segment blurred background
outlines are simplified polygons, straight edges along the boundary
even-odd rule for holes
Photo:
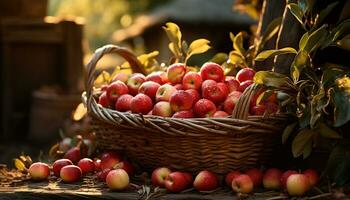
[[[0,97],[0,163],[8,163],[22,152],[32,155],[38,155],[41,150],[45,151],[62,137],[89,132],[88,119],[73,116],[74,111],[81,101],[80,97],[84,87],[84,66],[89,60],[95,49],[107,44],[116,44],[129,48],[138,55],[156,50],[160,52],[158,60],[165,63],[169,59],[168,40],[162,28],[169,21],[174,22],[179,25],[186,41],[190,41],[200,38],[205,38],[211,41],[212,49],[200,57],[193,56],[189,62],[194,65],[199,65],[219,52],[227,53],[233,48],[229,36],[229,31],[235,33],[242,30],[249,31],[254,30],[254,26],[259,15],[255,8],[245,9],[250,12],[249,16],[241,14],[233,9],[235,0],[88,0],[0,0],[0,74],[1,78]],[[107,56],[98,64],[98,70],[109,70],[124,61],[117,56]],[[262,1],[254,1],[258,8]]]

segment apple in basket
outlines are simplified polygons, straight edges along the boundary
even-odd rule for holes
[[[188,110],[192,108],[193,104],[193,98],[191,94],[185,91],[181,90],[180,90],[178,91],[177,91],[171,96],[169,101],[170,103],[171,109],[175,112],[184,110]]]
[[[153,109],[152,114],[153,115],[165,117],[171,117],[173,115],[173,111],[172,110],[169,102],[163,101],[159,101],[161,102],[156,103]]]
[[[217,82],[221,82],[225,80],[224,70],[223,70],[221,66],[215,63],[211,62],[208,62],[203,64],[200,70],[200,74],[203,80],[213,80]]]
[[[186,72],[186,66],[184,64],[180,63],[177,63],[170,65],[167,70],[167,75],[169,82],[173,84],[182,83],[182,80]]]
[[[190,89],[199,90],[201,88],[202,82],[202,78],[199,73],[193,72],[187,72],[183,78],[183,80],[182,84],[184,89],[186,90]]]
[[[109,85],[106,92],[107,92],[107,96],[108,98],[111,102],[115,102],[120,96],[124,94],[128,94],[129,92],[127,85],[123,82],[118,80],[114,82]]]
[[[238,71],[237,76],[236,74],[236,79],[241,83],[249,80],[253,80],[255,73],[256,72],[252,69],[247,67],[245,68],[244,68]]]
[[[136,95],[138,92],[138,90],[142,83],[145,82],[145,78],[146,79],[144,75],[139,73],[136,73],[132,75],[131,76],[128,81],[127,83],[128,91],[129,89],[129,94],[134,95]]]
[[[139,86],[139,91],[137,92],[142,93],[148,96],[153,100],[155,100],[155,98],[157,91],[160,86],[161,85],[157,83],[152,81],[147,81],[143,83],[142,83],[140,87]]]
[[[153,109],[153,104],[152,99],[148,96],[144,94],[140,93],[141,94],[138,94],[134,97],[131,100],[131,111],[138,114],[140,113],[145,115]]]
[[[156,94],[156,100],[157,102],[162,101],[169,101],[171,96],[178,90],[173,86],[169,84],[165,84],[161,86],[160,86],[157,91]]]
[[[156,71],[158,72],[153,72],[150,74],[146,76],[146,81],[152,81],[157,83],[161,85],[162,85],[168,82],[167,76],[166,72],[160,71]]]
[[[200,100],[196,102],[193,109],[196,116],[199,117],[212,117],[216,111],[216,107],[214,103],[211,101],[207,99],[200,99]]]

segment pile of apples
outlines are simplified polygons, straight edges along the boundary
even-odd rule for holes
[[[129,112],[147,115],[154,115],[164,117],[184,118],[225,117],[231,115],[234,108],[245,89],[252,84],[255,71],[249,68],[244,68],[239,71],[236,76],[225,76],[223,68],[219,65],[211,62],[207,62],[201,67],[199,72],[188,71],[185,65],[181,63],[176,63],[169,66],[166,72],[154,72],[146,76],[136,73],[131,75],[123,74],[122,73],[115,76],[109,85],[105,85],[100,89],[103,91],[99,98],[98,103],[104,107],[123,112]],[[256,104],[256,96],[252,101],[250,111],[251,115],[262,115],[266,111],[271,112],[277,112],[278,108],[277,98],[272,97],[265,102]]]

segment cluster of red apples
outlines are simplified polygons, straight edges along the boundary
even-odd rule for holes
[[[102,93],[99,98],[98,103],[104,107],[110,108],[123,112],[129,112],[147,115],[153,115],[165,117],[183,118],[226,117],[232,114],[234,108],[245,89],[252,84],[255,71],[249,68],[244,68],[239,71],[236,76],[225,76],[223,68],[219,65],[211,62],[206,62],[201,68],[199,72],[188,71],[185,65],[181,63],[176,63],[169,66],[166,72],[154,72],[146,76],[138,73],[130,75],[121,73],[115,76],[110,84],[102,87]],[[250,114],[255,115],[261,115],[266,111],[272,113],[278,110],[277,98],[269,98],[270,100],[262,103],[256,104],[257,97],[252,100],[250,110]]]
[[[272,190],[280,190],[287,191],[290,196],[302,196],[312,187],[317,184],[319,178],[318,174],[315,170],[311,169],[306,170],[302,173],[292,170],[285,171],[284,174],[281,170],[274,168],[269,169],[264,172],[256,168],[252,168],[243,173],[239,171],[233,171],[226,175],[225,180],[225,184],[229,187],[236,193],[243,193],[247,194],[253,192],[254,188],[260,187],[262,185],[265,189]],[[160,187],[165,187],[168,191],[175,192],[180,192],[193,186],[197,191],[211,191],[217,189],[220,184],[217,175],[209,171],[205,170],[198,173],[194,180],[191,174],[186,172],[171,172],[171,170],[165,167],[161,167],[154,170],[152,174],[152,185]]]

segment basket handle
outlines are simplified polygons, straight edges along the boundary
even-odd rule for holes
[[[234,108],[232,115],[232,118],[247,120],[249,115],[250,102],[251,102],[252,97],[254,94],[258,86],[258,85],[254,83],[251,85],[246,89],[245,90],[239,99],[237,103]]]

